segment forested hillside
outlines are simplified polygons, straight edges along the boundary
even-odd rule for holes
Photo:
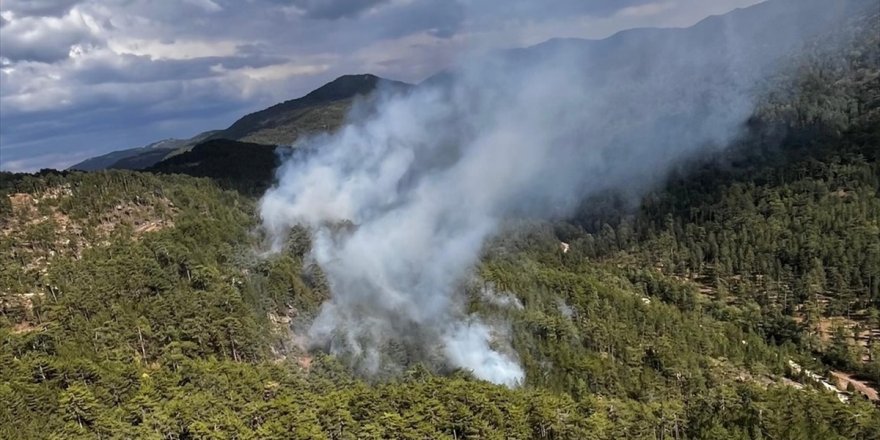
[[[553,223],[513,218],[487,246],[471,278],[461,286],[471,312],[503,324],[527,373],[522,386],[511,388],[476,380],[469,371],[448,371],[408,360],[406,352],[390,345],[384,354],[405,371],[382,371],[370,378],[358,377],[336,357],[302,348],[303,329],[330,294],[324,274],[307,256],[311,244],[306,230],[295,229],[281,253],[268,255],[255,211],[259,189],[271,178],[276,156],[264,148],[243,155],[245,143],[217,141],[159,164],[150,171],[0,173],[0,378],[0,438],[289,439],[879,439],[880,415],[876,394],[880,373],[880,17],[870,15],[835,36],[847,50],[827,52],[819,48],[768,83],[765,97],[739,140],[722,153],[692,159],[645,197],[609,193],[589,200],[574,218]]]
[[[653,267],[656,272],[686,281],[712,302],[719,316],[738,316],[774,343],[790,342],[822,354],[825,363],[862,373],[875,382],[880,381],[880,361],[874,341],[880,337],[880,196],[880,26],[877,14],[854,23],[847,34],[835,34],[849,50],[832,52],[817,49],[772,83],[774,89],[751,120],[748,135],[721,156],[696,159],[670,178],[664,188],[644,198],[635,213],[620,195],[594,200],[603,210],[586,209],[579,222],[588,232],[574,248],[587,255],[622,264]]]
[[[474,310],[510,320],[513,339],[528,371],[525,387],[513,390],[476,381],[465,372],[442,375],[415,364],[403,376],[373,384],[354,377],[330,357],[297,349],[289,325],[314,312],[328,293],[318,269],[302,261],[308,242],[295,237],[288,252],[266,260],[255,255],[253,201],[204,179],[119,172],[4,176],[2,362],[5,381],[0,389],[5,405],[0,425],[8,438],[84,438],[107,437],[168,438],[341,438],[699,438],[875,438],[880,432],[876,407],[857,396],[845,404],[792,372],[785,361],[811,362],[797,346],[768,343],[760,331],[714,313],[685,282],[646,270],[624,271],[560,249],[551,226],[516,223],[491,248],[478,271],[479,281],[469,286]]]
[[[239,141],[272,145],[291,145],[301,136],[322,132],[333,131],[342,125],[348,112],[356,99],[366,97],[378,89],[393,89],[404,90],[411,86],[405,83],[385,79],[369,74],[344,75],[300,98],[289,100],[247,115],[236,121],[228,128],[212,135],[210,139],[227,139]]]

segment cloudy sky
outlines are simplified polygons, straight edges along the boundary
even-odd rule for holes
[[[757,0],[155,0],[0,0],[0,169],[25,172],[46,167],[63,168],[88,157],[169,137],[187,138],[203,130],[225,128],[242,115],[303,94],[345,73],[369,73],[415,83],[446,67],[464,55],[482,51],[532,45],[554,37],[603,38],[628,27],[686,27],[707,16],[754,4]]]

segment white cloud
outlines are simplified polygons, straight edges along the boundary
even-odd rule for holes
[[[62,16],[68,12],[75,4],[80,2],[80,0],[4,0],[0,7],[3,12],[3,18],[8,20],[10,16],[19,16],[23,17],[32,16]]]
[[[185,2],[199,7],[208,12],[218,12],[224,9],[212,0],[185,0]]]
[[[243,43],[239,41],[207,40],[181,40],[169,41],[119,38],[108,41],[108,47],[118,54],[129,54],[141,56],[147,56],[154,60],[171,59],[190,59],[206,57],[217,57],[232,56],[236,54],[237,47]]]
[[[63,169],[72,164],[84,160],[91,156],[88,151],[78,151],[80,152],[66,153],[56,153],[26,157],[19,159],[7,160],[0,155],[0,169],[13,172],[30,172],[44,168]]]
[[[625,17],[629,16],[634,17],[652,16],[670,9],[676,6],[671,2],[665,1],[667,2],[648,3],[643,5],[627,7],[622,9],[615,14],[616,16]]]
[[[68,57],[71,47],[75,45],[92,44],[101,44],[100,27],[92,17],[73,9],[62,17],[34,17],[14,18],[0,29],[0,48],[4,57],[14,61],[32,61],[55,62]]]
[[[263,67],[245,67],[240,69],[230,70],[226,70],[220,65],[213,70],[224,73],[230,73],[234,75],[242,75],[248,79],[260,81],[266,80],[271,81],[288,79],[294,76],[311,75],[323,72],[327,70],[329,66],[325,64],[313,65],[304,65],[297,63],[292,62],[288,63],[272,65]]]

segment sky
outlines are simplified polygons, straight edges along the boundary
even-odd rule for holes
[[[0,170],[33,171],[43,168],[63,169],[83,159],[121,149],[135,147],[170,137],[187,138],[205,130],[226,128],[242,115],[303,95],[342,74],[371,73],[387,78],[416,83],[469,56],[492,50],[530,46],[556,37],[602,39],[624,29],[639,27],[687,27],[706,17],[760,2],[757,0],[191,0],[0,0]]]

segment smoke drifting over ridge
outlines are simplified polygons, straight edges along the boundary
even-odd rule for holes
[[[541,218],[565,216],[586,196],[613,188],[636,193],[656,182],[676,163],[695,153],[725,147],[737,133],[754,108],[754,83],[800,36],[792,33],[754,49],[754,28],[716,18],[716,26],[677,31],[640,30],[601,42],[561,41],[485,59],[469,59],[450,75],[406,91],[380,91],[376,108],[356,108],[340,132],[308,139],[278,170],[279,183],[267,192],[260,205],[263,224],[278,249],[292,225],[308,225],[313,235],[312,256],[327,275],[333,298],[323,305],[308,334],[309,343],[352,358],[356,368],[368,373],[383,368],[383,350],[392,345],[403,346],[412,360],[472,370],[478,378],[512,386],[524,380],[524,373],[499,327],[467,312],[459,287],[480,256],[482,246],[506,217],[523,215]]]

